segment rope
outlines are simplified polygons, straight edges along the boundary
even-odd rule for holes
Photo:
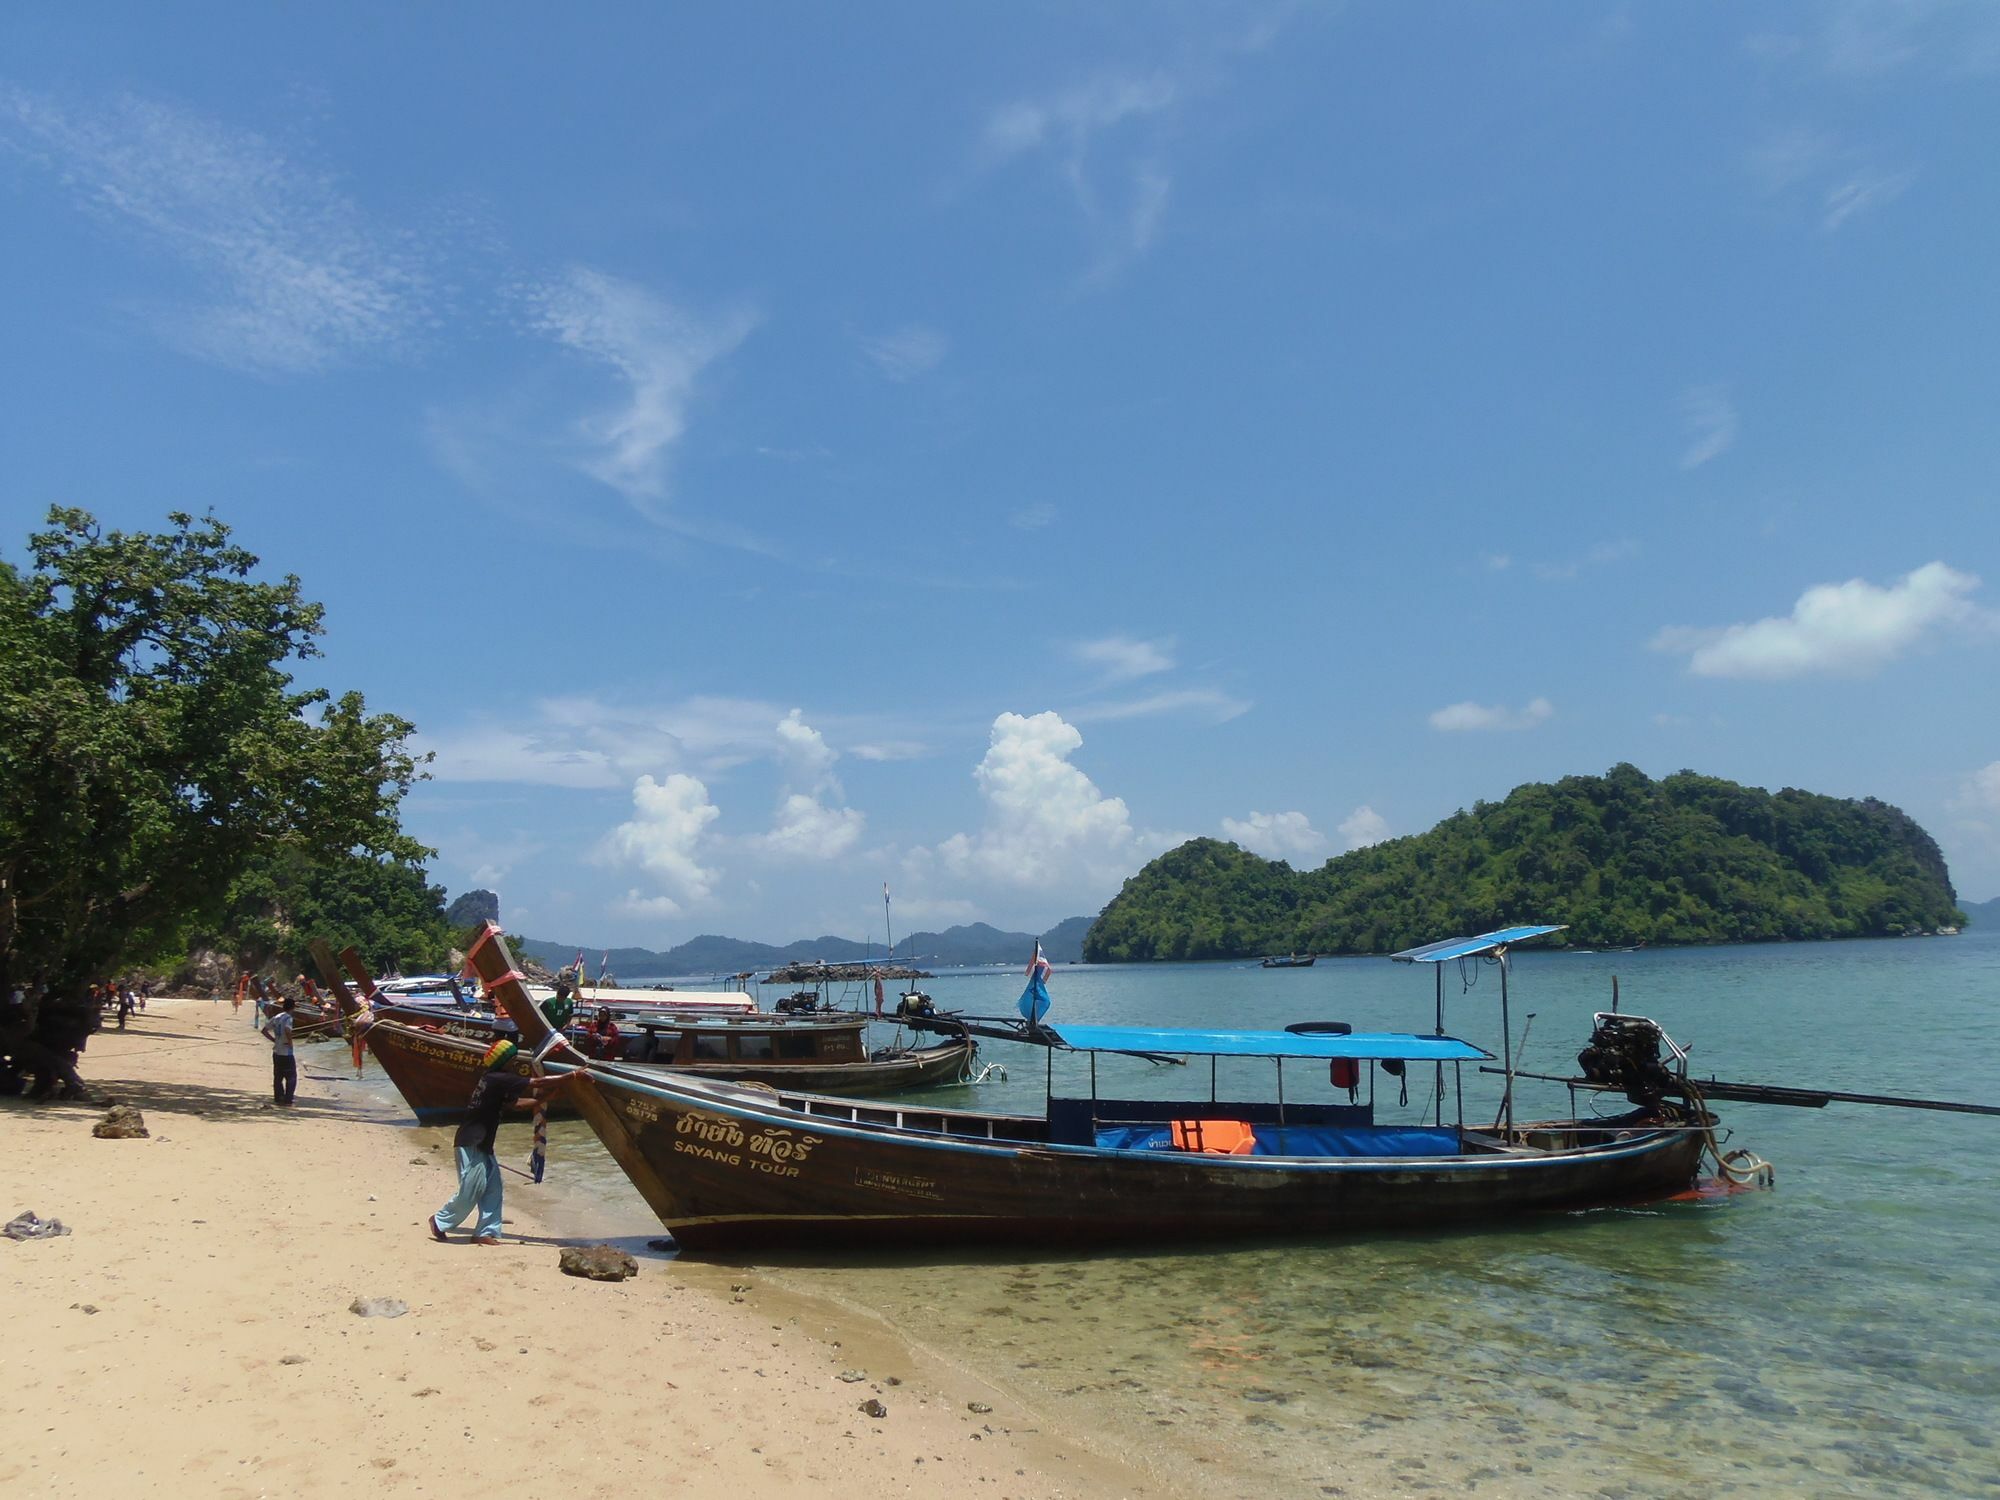
[[[1736,1148],[1724,1153],[1714,1131],[1713,1116],[1707,1108],[1702,1095],[1692,1080],[1684,1080],[1688,1105],[1693,1110],[1704,1135],[1708,1152],[1715,1161],[1718,1173],[1726,1181],[1736,1186],[1753,1185],[1764,1188],[1775,1187],[1775,1169],[1772,1164],[1745,1148]]]

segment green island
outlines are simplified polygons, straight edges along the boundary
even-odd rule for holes
[[[1086,962],[1240,958],[1276,953],[1377,954],[1521,919],[1567,924],[1567,941],[1587,946],[1724,943],[1903,935],[1965,925],[1944,859],[1930,835],[1899,809],[1874,799],[1841,799],[1793,789],[1773,793],[1685,770],[1656,781],[1622,763],[1604,774],[1520,785],[1503,800],[1460,811],[1426,832],[1351,851],[1304,872],[1212,838],[1196,838],[1155,859],[1127,881],[1084,938]]]

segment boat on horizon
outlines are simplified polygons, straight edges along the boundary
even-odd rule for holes
[[[1266,956],[1261,961],[1261,967],[1267,969],[1309,968],[1315,964],[1316,955],[1301,956],[1293,954],[1286,956]]]
[[[1621,1116],[1515,1122],[1511,1047],[1500,1122],[1487,1129],[1458,1124],[1380,1124],[1374,1116],[1373,1079],[1433,1069],[1440,1116],[1446,1071],[1493,1061],[1493,1054],[1444,1032],[1442,966],[1450,958],[1499,962],[1505,1037],[1507,948],[1556,928],[1520,927],[1407,951],[1399,960],[1438,964],[1439,1019],[1436,1034],[1357,1033],[1336,1022],[1269,1032],[1044,1023],[1047,994],[1033,968],[1017,1027],[939,1015],[930,1024],[1049,1047],[1050,1091],[1043,1115],[881,1106],[802,1093],[768,1092],[591,1061],[563,1045],[514,976],[503,934],[491,925],[467,957],[551,1072],[582,1075],[566,1092],[667,1228],[687,1250],[851,1244],[887,1249],[922,1243],[1074,1245],[1118,1240],[1324,1234],[1485,1222],[1534,1212],[1656,1200],[1689,1190],[1707,1152],[1733,1180],[1763,1168],[1735,1151],[1722,1158],[1714,1120],[1685,1078],[1685,1054],[1644,1017],[1598,1018],[1599,1088],[1624,1088],[1636,1107]],[[1210,1100],[1101,1097],[1096,1061],[1106,1055],[1210,1061]],[[1216,1058],[1261,1057],[1277,1065],[1275,1098],[1221,1098],[1214,1087]],[[1284,1094],[1285,1061],[1323,1066],[1349,1102],[1311,1103]],[[1056,1049],[1091,1057],[1089,1096],[1059,1095],[1052,1064]]]

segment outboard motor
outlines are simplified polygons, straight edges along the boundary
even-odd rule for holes
[[[931,997],[919,991],[913,990],[903,994],[900,998],[896,1013],[902,1017],[932,1017],[936,1015],[936,1010]]]
[[[1622,1090],[1633,1104],[1649,1114],[1661,1114],[1667,1095],[1683,1092],[1663,1055],[1664,1037],[1660,1026],[1649,1018],[1613,1013],[1600,1013],[1586,1047],[1578,1055],[1578,1066],[1587,1081]]]
[[[780,999],[775,1008],[778,1013],[789,1015],[801,1015],[813,1013],[819,1009],[820,998],[817,992],[812,990],[802,990]]]

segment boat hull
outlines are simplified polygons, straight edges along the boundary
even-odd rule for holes
[[[583,1110],[602,1135],[611,1123],[627,1137],[615,1153],[678,1242],[694,1252],[833,1243],[887,1248],[914,1244],[1020,1242],[1059,1246],[1128,1240],[1324,1235],[1492,1221],[1530,1212],[1659,1199],[1686,1188],[1695,1177],[1703,1142],[1698,1131],[1653,1128],[1614,1132],[1590,1123],[1598,1143],[1567,1150],[1435,1158],[1238,1158],[952,1138],[817,1118],[807,1110],[674,1080],[640,1088],[617,1072],[593,1068],[571,1092],[597,1095]]]
[[[955,1082],[963,1076],[974,1052],[971,1043],[957,1042],[918,1050],[899,1058],[838,1063],[710,1064],[662,1064],[651,1071],[834,1095],[871,1096]],[[486,1041],[378,1019],[364,1032],[368,1047],[419,1120],[425,1123],[454,1122],[460,1118],[484,1064]],[[550,1109],[551,1118],[563,1118],[576,1113],[565,1097],[559,1096]],[[526,1077],[531,1072],[525,1058],[517,1058],[513,1069]]]

